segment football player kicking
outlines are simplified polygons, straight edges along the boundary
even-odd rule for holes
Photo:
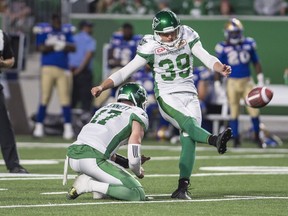
[[[169,10],[162,10],[157,13],[153,19],[152,26],[155,35],[145,35],[139,44],[137,50],[137,55],[128,64],[118,71],[113,74],[100,85],[92,88],[91,92],[96,98],[105,90],[117,86],[122,83],[134,72],[148,63],[153,71],[155,86],[155,94],[160,111],[163,117],[180,130],[180,140],[182,147],[179,165],[180,175],[177,189],[172,193],[171,197],[181,199],[191,199],[188,193],[188,187],[190,183],[190,178],[194,164],[196,143],[208,143],[213,146],[217,147],[218,152],[222,154],[226,152],[226,144],[231,137],[231,129],[228,128],[218,135],[213,135],[207,131],[200,127],[201,123],[201,111],[197,93],[193,80],[193,59],[195,55],[198,58],[210,69],[218,72],[227,77],[231,72],[230,66],[222,64],[217,58],[209,54],[202,46],[198,33],[190,27],[181,24],[176,14]]]
[[[148,118],[145,109],[147,101],[147,95],[146,91],[141,85],[130,82],[120,87],[117,98],[117,102],[109,104],[96,111],[90,122],[84,126],[78,136],[76,141],[68,147],[67,155],[67,159],[71,168],[80,174],[76,179],[72,187],[68,192],[67,199],[75,199],[81,194],[89,192],[94,192],[114,198],[122,200],[135,201],[141,201],[145,200],[145,193],[140,183],[128,172],[123,168],[128,164],[132,172],[141,180],[144,176],[144,170],[141,165],[141,142],[145,132],[148,127]],[[128,141],[128,162],[125,158],[117,156],[115,161],[115,153],[121,145],[127,144]],[[65,163],[65,172],[64,176],[67,175],[67,163]],[[117,163],[123,165],[118,167]],[[145,162],[142,157],[142,163]],[[112,156],[116,163],[113,162]],[[63,182],[65,185],[65,177]]]

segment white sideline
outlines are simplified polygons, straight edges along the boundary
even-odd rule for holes
[[[227,155],[207,156],[196,156],[196,160],[209,160],[216,159],[214,160],[239,159],[245,159],[250,158],[254,159],[261,158],[283,158],[287,157],[287,154],[263,154],[259,155],[256,154],[252,155]],[[33,160],[26,160],[24,159],[19,162],[23,165],[49,165],[58,164],[64,162],[64,159],[59,159],[41,160],[37,159]],[[179,160],[179,156],[161,156],[157,157],[152,157],[151,161],[164,161]],[[5,165],[4,160],[0,160],[0,165]]]
[[[95,205],[105,205],[126,204],[142,204],[140,205],[146,204],[171,203],[192,202],[217,202],[228,201],[249,200],[253,200],[274,199],[281,199],[285,200],[288,199],[288,197],[279,197],[251,196],[228,196],[230,197],[225,196],[223,196],[227,198],[211,199],[202,199],[182,200],[163,200],[155,201],[157,200],[143,201],[124,201],[98,202],[78,203],[72,203],[52,204],[53,203],[46,204],[26,205],[16,205],[0,206],[0,209],[19,208],[27,208],[48,207],[57,207],[74,206]]]

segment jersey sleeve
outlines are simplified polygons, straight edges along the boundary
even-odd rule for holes
[[[147,113],[143,110],[137,107],[133,107],[133,113],[132,113],[130,118],[130,122],[132,125],[132,121],[136,121],[140,123],[144,130],[145,131],[147,131],[149,126],[149,122]]]
[[[196,42],[200,41],[200,37],[198,33],[195,30],[188,26],[184,25],[183,26],[183,34],[185,38],[187,38],[190,49],[192,49],[192,48]]]
[[[138,45],[137,48],[137,54],[145,59],[149,62],[153,62],[154,60],[154,50],[153,48],[155,43],[156,43],[153,39],[153,35],[145,35],[141,40]]]

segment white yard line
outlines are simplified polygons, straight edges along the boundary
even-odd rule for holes
[[[251,155],[231,155],[203,156],[196,156],[196,160],[210,160],[214,159],[218,160],[235,159],[244,159],[251,158],[249,159],[269,158],[288,158],[288,154],[265,154],[257,155],[259,154],[255,154]],[[26,160],[24,159],[19,162],[23,165],[48,165],[59,164],[60,162],[64,162],[64,159],[52,159],[40,160],[42,159]],[[179,160],[179,156],[160,156],[158,157],[153,157],[152,156],[151,161],[164,161]],[[3,160],[0,160],[0,165],[4,165],[5,164]]]
[[[240,172],[242,171],[234,172],[236,171],[231,169],[231,171],[235,171],[233,172],[217,173],[202,173],[192,174],[191,178],[192,177],[201,177],[206,176],[204,177],[215,176],[232,176],[251,175],[288,175],[288,171],[286,170],[268,170],[270,171],[265,170],[261,171],[262,170],[256,171],[252,171]],[[63,179],[63,175],[57,175],[53,174],[51,175],[47,174],[43,175],[39,174],[40,175],[34,174],[6,174],[0,173],[0,181],[22,180],[54,180]],[[180,175],[178,174],[152,174],[148,175],[145,175],[145,178],[157,178],[161,177],[165,178],[170,177],[177,177]],[[76,175],[68,175],[68,179],[75,179]]]
[[[66,148],[71,144],[67,143],[56,143],[26,142],[17,142],[17,147],[22,148]],[[283,148],[269,148],[265,149],[253,148],[236,148],[238,149],[232,148],[228,148],[228,152],[232,152],[245,153],[249,152],[260,153],[288,153],[288,149]],[[181,146],[172,146],[165,145],[167,146],[157,145],[143,145],[141,148],[145,150],[164,150],[175,151],[179,151],[181,150]],[[215,148],[207,145],[207,147],[198,146],[196,151],[216,151]],[[123,146],[125,147],[120,147],[124,149],[127,147]]]
[[[19,208],[28,208],[47,207],[56,207],[75,206],[96,205],[105,205],[126,204],[139,204],[143,205],[144,204],[148,204],[171,203],[192,202],[216,202],[229,201],[248,200],[252,200],[273,199],[280,199],[287,200],[288,198],[288,197],[275,197],[255,196],[234,196],[236,197],[213,199],[202,199],[182,200],[164,200],[136,201],[124,201],[98,202],[78,203],[68,203],[56,204],[58,203],[52,204],[53,203],[46,204],[26,205],[14,205],[0,206],[0,209]]]

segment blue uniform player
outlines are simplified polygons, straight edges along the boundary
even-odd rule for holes
[[[60,16],[53,14],[51,26],[49,23],[40,23],[34,27],[34,33],[36,33],[36,37],[37,49],[42,53],[41,60],[41,97],[37,115],[35,128],[33,134],[36,137],[42,137],[44,134],[44,129],[43,124],[46,114],[46,109],[51,97],[52,91],[55,85],[57,88],[64,119],[64,127],[63,138],[68,139],[73,138],[73,131],[71,121],[71,110],[70,106],[71,94],[70,96],[71,88],[71,83],[72,77],[68,65],[68,53],[75,51],[75,46],[73,43],[72,32],[73,28],[70,24],[62,25]]]
[[[108,55],[108,65],[111,70],[111,73],[115,72],[115,71],[124,66],[134,58],[136,54],[137,46],[141,39],[142,39],[142,35],[140,35],[134,34],[133,30],[133,26],[129,23],[125,23],[122,27],[122,31],[120,32],[115,32],[112,36],[110,43],[110,47]]]
[[[258,86],[264,86],[264,77],[262,71],[262,67],[259,60],[256,49],[256,43],[254,39],[249,37],[244,37],[243,32],[243,25],[238,19],[234,18],[229,20],[225,27],[225,41],[218,43],[215,48],[216,54],[220,61],[231,66],[232,72],[227,80],[227,92],[231,118],[230,123],[233,132],[234,142],[234,147],[240,146],[240,139],[238,129],[238,120],[240,105],[240,99],[245,97],[254,87],[254,83],[251,76],[250,63],[252,63],[257,74]],[[259,137],[259,110],[251,107],[246,107],[252,122],[255,135],[255,140],[259,147],[262,147],[262,143]]]

